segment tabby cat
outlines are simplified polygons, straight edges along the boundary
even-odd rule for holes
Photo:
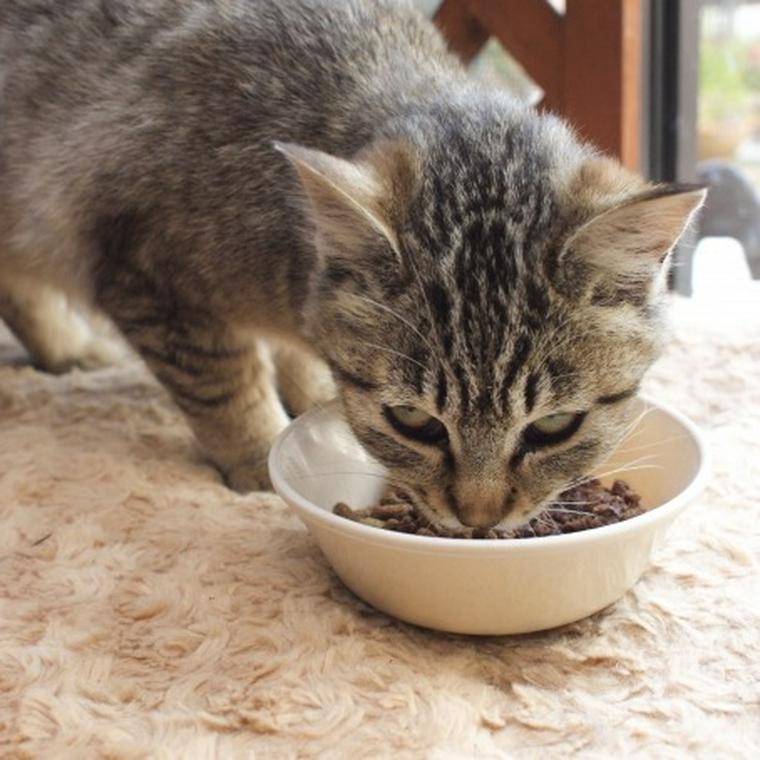
[[[630,399],[663,343],[663,288],[669,251],[704,197],[700,189],[650,185],[576,140],[567,125],[469,79],[430,22],[404,3],[378,0],[6,0],[0,2],[0,314],[41,367],[56,371],[108,361],[113,347],[83,320],[83,308],[107,315],[183,410],[202,448],[237,490],[268,486],[265,459],[271,442],[294,414],[333,394],[336,385],[347,419],[363,445],[428,506],[430,518],[445,525],[509,526],[522,522],[568,482],[586,472],[609,452],[632,419]]]

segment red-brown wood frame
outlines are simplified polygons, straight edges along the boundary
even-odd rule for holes
[[[566,0],[566,13],[560,14],[545,0],[444,0],[435,19],[452,48],[466,63],[475,58],[490,36],[495,36],[545,92],[542,107],[566,117],[583,138],[589,140],[633,169],[640,169],[641,114],[640,109],[642,46],[642,0]]]

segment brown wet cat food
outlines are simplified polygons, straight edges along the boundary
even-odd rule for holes
[[[614,524],[644,513],[640,505],[640,497],[624,480],[615,480],[609,489],[598,480],[594,479],[565,491],[541,513],[522,526],[508,530],[475,528],[448,529],[430,524],[400,492],[391,492],[377,505],[361,510],[356,510],[343,503],[338,503],[333,509],[334,514],[374,527],[423,536],[461,538],[529,538],[565,534]]]

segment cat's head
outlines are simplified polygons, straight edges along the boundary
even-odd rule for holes
[[[280,146],[298,170],[315,230],[319,262],[305,314],[310,336],[332,368],[348,420],[361,443],[390,470],[392,480],[409,487],[429,509],[428,517],[443,525],[511,526],[522,523],[572,481],[586,474],[609,454],[633,421],[630,400],[660,349],[663,337],[661,312],[668,254],[704,197],[700,189],[652,186],[578,144],[559,121],[530,116],[507,123],[493,117],[443,129],[440,118],[416,128],[408,138],[382,140],[349,161],[294,145]]]

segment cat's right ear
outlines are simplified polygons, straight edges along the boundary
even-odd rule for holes
[[[655,187],[624,201],[601,213],[583,225],[567,242],[563,254],[566,258],[579,257],[611,282],[615,282],[622,287],[648,287],[662,275],[670,252],[704,201],[706,194],[705,187],[664,185]]]
[[[295,168],[309,204],[309,212],[321,237],[329,244],[329,250],[339,250],[343,256],[350,256],[370,247],[376,248],[379,242],[398,252],[398,242],[388,215],[385,210],[388,203],[388,186],[384,178],[372,164],[348,161],[317,150],[290,143],[276,142],[272,145],[287,158]]]

